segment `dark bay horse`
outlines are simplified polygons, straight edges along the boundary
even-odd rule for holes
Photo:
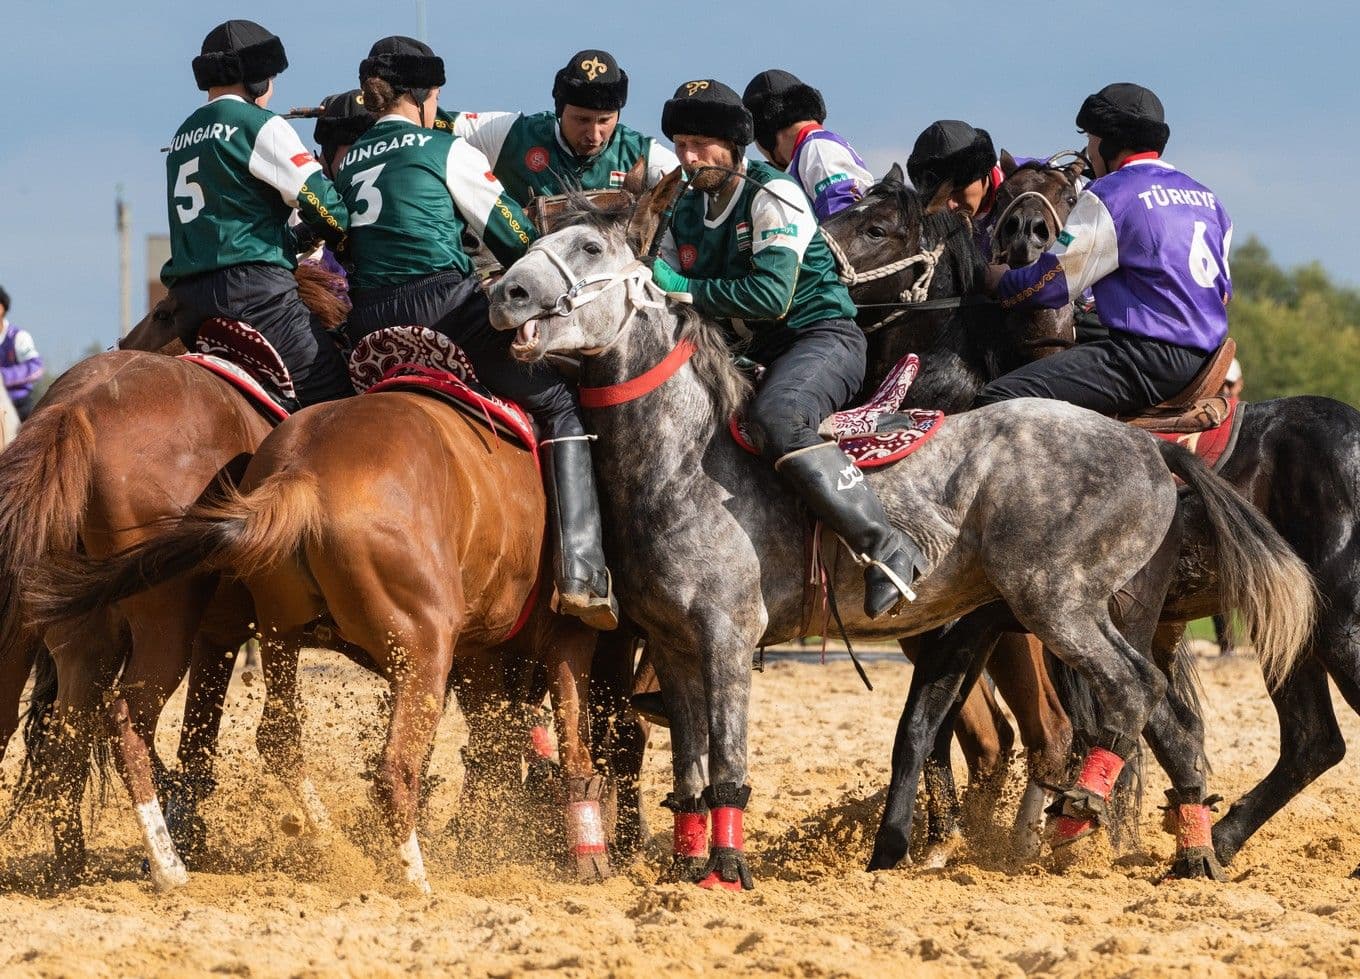
[[[1243,404],[1237,446],[1219,474],[1253,503],[1308,566],[1321,597],[1305,657],[1270,693],[1281,722],[1281,752],[1277,765],[1212,828],[1217,859],[1225,865],[1260,826],[1315,778],[1339,762],[1346,751],[1326,684],[1329,674],[1352,709],[1360,711],[1360,536],[1353,531],[1360,521],[1360,411],[1332,399],[1303,396]],[[955,324],[943,323],[937,312],[910,318],[901,326],[901,348],[919,352],[930,386],[916,385],[908,394],[908,404],[965,410],[989,376],[982,367],[989,357],[974,346],[999,345],[993,360],[1006,356],[1010,339],[1003,334],[975,329],[968,310],[956,311]],[[828,223],[846,251],[865,267],[889,262],[918,248],[922,208],[891,180],[867,197],[874,210],[844,212]],[[1172,580],[1153,651],[1159,662],[1169,663],[1186,621],[1218,611],[1217,579],[1212,570],[1213,553],[1196,533],[1203,514],[1187,521],[1188,544]],[[1031,256],[1041,242],[1032,239],[1002,250],[1020,260]],[[1041,190],[1057,204],[1064,189],[1052,174]],[[911,274],[909,270],[881,284],[885,295],[903,287]],[[1012,175],[1033,181],[1043,178],[1042,168],[1022,167]],[[1057,705],[1048,697],[1034,704],[1035,710],[1050,716]],[[870,374],[888,370],[890,351],[870,365]],[[1030,669],[1021,658],[996,673]],[[1040,675],[1033,681],[1039,689],[1047,684]]]
[[[752,648],[797,637],[803,629],[805,510],[769,467],[741,450],[727,433],[727,421],[747,393],[718,325],[674,304],[662,304],[639,255],[645,253],[661,215],[680,190],[677,170],[630,210],[582,212],[577,224],[540,239],[492,290],[492,323],[518,332],[515,354],[528,361],[554,353],[583,355],[582,385],[612,390],[667,361],[676,370],[646,394],[586,410],[596,442],[608,550],[618,563],[623,609],[647,631],[671,721],[677,834],[689,847],[701,809],[712,810],[714,846],[702,867],[681,859],[674,869],[709,886],[751,887],[740,827],[747,797],[747,716]],[[1267,660],[1280,672],[1292,665],[1312,618],[1312,592],[1305,572],[1283,542],[1191,456],[1112,421],[1060,403],[1024,399],[953,417],[908,463],[867,474],[892,520],[923,544],[933,568],[921,581],[917,599],[895,617],[871,621],[859,610],[863,575],[847,561],[829,570],[850,635],[894,639],[935,629],[976,608],[998,621],[1012,615],[1097,687],[1110,729],[1135,740],[1147,725],[1177,728],[1179,718],[1153,714],[1167,683],[1134,644],[1152,635],[1127,637],[1110,621],[1110,598],[1164,550],[1177,511],[1169,465],[1193,482],[1212,513],[1231,591],[1248,583],[1288,599],[1262,609],[1255,595],[1234,595],[1268,641]],[[1163,739],[1177,785],[1198,781],[1192,731]],[[951,704],[971,671],[950,666],[926,686],[927,699]],[[1035,506],[1052,484],[1080,487],[1083,505],[1072,509]],[[576,283],[594,280],[598,286],[566,316],[560,301]],[[1268,579],[1246,576],[1245,562]]]
[[[286,420],[259,446],[237,489],[192,509],[179,522],[109,562],[74,567],[73,576],[48,578],[42,613],[63,618],[95,612],[182,573],[227,572],[249,589],[260,634],[267,698],[256,742],[266,763],[293,791],[313,827],[325,832],[330,826],[324,805],[308,779],[301,750],[301,707],[296,685],[298,653],[304,642],[333,646],[389,680],[393,690],[387,740],[374,777],[380,808],[407,880],[422,892],[430,890],[416,831],[420,781],[456,661],[493,670],[540,578],[546,506],[534,457],[427,395],[387,391],[307,408]],[[586,687],[596,634],[575,620],[549,613],[545,598],[535,606],[527,637],[544,653],[554,696],[566,785],[564,809],[579,873],[593,878],[608,871],[598,809],[601,789],[589,752]],[[477,737],[491,733],[503,701],[468,702],[476,691],[497,691],[484,683],[460,686],[476,755],[482,753]]]

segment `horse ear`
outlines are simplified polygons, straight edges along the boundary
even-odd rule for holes
[[[1073,186],[1079,186],[1081,179],[1086,172],[1087,162],[1084,158],[1078,158],[1063,168]]]
[[[1018,169],[1018,165],[1010,152],[1003,148],[1000,155],[999,164],[1004,176],[1008,178]]]
[[[662,218],[684,188],[682,168],[678,167],[665,176],[650,190],[641,195],[628,225],[628,240],[638,255],[644,255],[650,250]]]
[[[645,155],[639,157],[623,178],[622,188],[635,197],[642,195],[646,189],[647,168],[647,159]]]
[[[946,209],[948,201],[954,192],[954,185],[952,181],[946,180],[939,187],[925,208],[924,213],[928,215],[938,213]]]
[[[888,172],[882,179],[881,183],[893,185],[905,185],[905,174],[898,162],[894,162]]]

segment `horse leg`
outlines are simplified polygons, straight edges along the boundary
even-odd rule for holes
[[[451,672],[454,690],[468,729],[468,742],[462,750],[464,777],[458,808],[445,831],[454,836],[463,836],[478,828],[488,828],[495,818],[517,804],[520,790],[522,741],[518,724],[506,722],[515,719],[514,699],[505,688],[504,654],[497,648],[464,648],[458,650]]]
[[[22,647],[5,650],[0,656],[0,761],[3,761],[8,744],[20,723],[20,701],[41,644],[26,642]]]
[[[1004,605],[994,604],[973,611],[920,650],[905,705],[894,740],[891,775],[884,813],[876,834],[874,848],[867,868],[871,870],[893,869],[908,855],[917,786],[928,750],[938,750],[939,733],[968,679],[979,675],[1008,615]]]
[[[601,806],[605,785],[604,777],[596,773],[590,748],[589,681],[597,633],[574,621],[557,616],[548,623],[544,661],[551,689],[565,789],[564,814],[570,858],[574,860],[577,877],[585,881],[603,880],[610,872]]]
[[[1280,755],[1274,767],[1256,786],[1232,804],[1227,813],[1213,828],[1214,850],[1221,864],[1229,863],[1244,843],[1269,819],[1317,777],[1340,762],[1345,754],[1345,745],[1334,712],[1324,664],[1316,654],[1303,657],[1277,687],[1268,691],[1278,715]],[[1334,637],[1315,630],[1314,653]]]
[[[377,795],[404,869],[406,880],[422,894],[431,893],[417,836],[417,819],[420,800],[420,780],[438,723],[443,713],[453,650],[457,640],[456,632],[434,649],[421,649],[408,644],[402,647],[400,668],[394,671],[392,709],[387,739],[375,781]]]
[[[673,859],[660,878],[668,882],[699,882],[708,872],[708,829],[709,803],[705,795],[709,730],[706,699],[708,695],[703,674],[695,661],[692,647],[676,644],[675,637],[668,637],[665,643],[649,637],[648,644],[667,714],[671,721],[673,788],[661,805],[673,812]]]
[[[640,805],[639,780],[649,726],[630,706],[629,697],[636,690],[634,662],[638,639],[628,628],[599,634],[590,676],[591,728],[593,757],[606,760],[608,798],[613,804],[605,807],[606,834],[612,839],[616,857],[626,860],[639,851],[648,836]],[[647,660],[646,679],[655,681],[655,673]]]
[[[959,809],[963,822],[975,831],[980,831],[993,817],[1009,775],[1009,765],[1014,745],[1015,733],[999,704],[990,684],[980,679],[968,693],[960,708],[957,720],[952,726],[966,759],[970,759],[968,785]],[[990,676],[996,668],[995,649],[987,671]],[[927,761],[927,773],[932,764]]]
[[[1065,775],[1072,744],[1072,729],[1045,666],[1042,644],[1032,636],[1011,633],[1003,636],[993,652],[989,672],[995,680],[999,691],[1014,714],[1027,755],[1028,782],[1017,813],[1012,837],[1015,850],[1022,860],[1036,857],[1042,846],[1042,833],[1045,821],[1044,810],[1051,800],[1051,792],[1044,786],[1058,783]]]
[[[303,709],[298,695],[297,682],[298,658],[302,643],[301,633],[295,630],[279,632],[262,624],[261,659],[266,687],[265,703],[256,735],[257,750],[266,766],[287,788],[301,807],[308,829],[315,833],[328,834],[334,830],[331,818],[306,770],[302,750]]]

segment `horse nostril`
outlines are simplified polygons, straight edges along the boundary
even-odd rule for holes
[[[1045,241],[1049,238],[1049,231],[1045,221],[1040,220],[1035,223],[1032,228],[1032,234],[1036,240]]]
[[[510,284],[505,291],[507,298],[513,301],[525,301],[530,297],[527,291],[523,286],[516,284]]]
[[[1018,217],[1011,216],[1006,222],[1003,228],[1003,232],[1008,236],[1013,236],[1019,231],[1020,225]]]

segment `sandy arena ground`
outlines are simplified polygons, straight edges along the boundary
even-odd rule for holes
[[[412,897],[392,880],[392,863],[362,842],[374,826],[359,768],[377,742],[377,681],[329,653],[306,654],[307,744],[320,788],[346,834],[318,844],[282,831],[292,807],[278,784],[263,774],[252,743],[262,684],[233,684],[218,791],[207,809],[214,869],[195,873],[187,889],[157,896],[141,876],[137,831],[121,797],[99,812],[90,837],[95,881],[55,898],[35,897],[34,870],[45,857],[45,833],[22,825],[0,841],[0,973],[7,976],[106,975],[369,976],[431,974],[508,976],[547,971],[577,976],[642,976],[745,972],[800,976],[897,974],[930,975],[1328,975],[1360,971],[1360,883],[1346,877],[1360,859],[1353,760],[1326,775],[1265,828],[1228,869],[1233,883],[1155,882],[1172,849],[1155,810],[1165,779],[1150,769],[1141,849],[1113,864],[1105,843],[1092,843],[1064,873],[1045,863],[1013,868],[1000,845],[976,845],[942,873],[910,869],[870,875],[862,870],[882,801],[890,741],[908,681],[908,666],[888,656],[870,663],[877,692],[865,693],[847,662],[776,661],[755,678],[749,843],[758,889],[740,896],[654,882],[669,843],[669,814],[659,808],[669,767],[664,731],[653,736],[643,799],[657,835],[647,855],[601,886],[568,883],[547,859],[493,842],[470,855],[442,833],[456,805],[464,727],[453,711],[441,727],[432,770],[445,779],[435,791],[424,845],[436,896]],[[1274,762],[1278,730],[1253,660],[1202,658],[1215,789],[1235,798]],[[1337,700],[1344,731],[1354,745],[1360,722]],[[170,755],[178,726],[166,724],[161,749]],[[17,767],[13,751],[0,774],[8,787]]]

